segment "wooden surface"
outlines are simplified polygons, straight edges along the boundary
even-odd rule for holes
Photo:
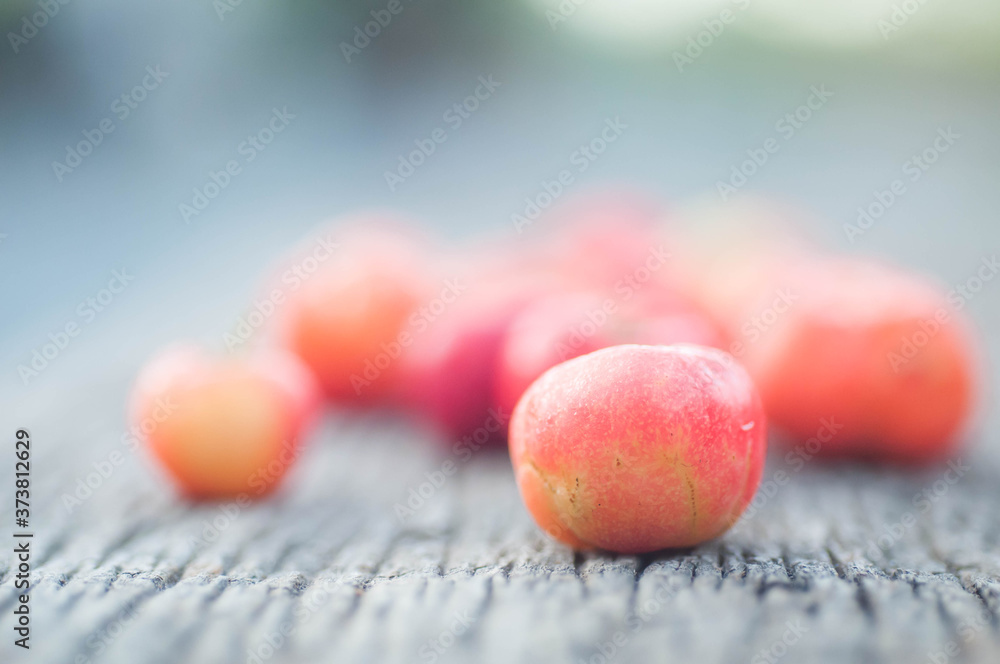
[[[0,662],[513,662],[892,662],[998,662],[1000,594],[1000,471],[984,448],[955,464],[969,469],[945,475],[946,467],[917,472],[794,462],[772,453],[757,510],[722,539],[690,551],[644,556],[577,555],[544,539],[521,506],[504,453],[481,453],[468,460],[405,422],[382,416],[330,417],[317,432],[286,484],[274,499],[250,505],[182,505],[142,455],[123,447],[120,406],[106,395],[125,393],[125,379],[67,398],[64,421],[21,414],[34,423],[35,569],[32,578],[32,648],[28,654],[11,646],[13,583],[9,553],[0,559]],[[70,513],[63,494],[116,449],[125,461]],[[394,510],[450,457],[460,469],[404,519]],[[914,499],[925,488],[937,497],[933,503]],[[13,517],[6,505],[0,515],[6,530]]]

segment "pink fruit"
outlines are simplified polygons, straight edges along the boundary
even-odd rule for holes
[[[658,227],[662,213],[661,205],[657,201],[629,191],[604,191],[578,195],[554,208],[527,232],[537,232],[550,242],[550,259],[560,273],[571,277],[578,289],[611,289],[622,280],[632,275],[646,263],[652,253],[660,250],[662,232]]]
[[[666,548],[691,546],[724,533],[747,507],[760,480],[766,445],[766,423],[758,394],[746,372],[722,351],[694,346],[649,346],[627,345],[603,349],[556,366],[532,384],[515,409],[510,429],[510,450],[516,478],[526,506],[542,529],[558,540],[576,548],[597,548],[626,553],[640,553]]]
[[[489,246],[466,247],[459,253],[440,257],[436,260],[443,283],[459,284],[460,292],[454,298],[433,297],[419,304],[413,315],[412,340],[399,357],[400,378],[397,382],[396,399],[402,406],[423,417],[450,440],[461,438],[484,427],[496,429],[498,419],[503,425],[490,433],[495,441],[502,442],[511,410],[498,407],[494,394],[494,372],[506,331],[514,318],[535,300],[567,288],[565,277],[552,271],[539,254],[520,252],[525,247],[498,242]]]
[[[415,334],[413,344],[405,350],[400,359],[399,402],[429,421],[449,439],[457,439],[499,419],[505,426],[511,411],[497,412],[493,392],[493,374],[504,335],[512,317],[524,306],[524,298],[518,293],[484,293],[478,291],[467,295],[467,299],[455,303],[452,309],[426,325],[427,329]],[[491,433],[503,437],[502,427]]]
[[[614,334],[618,344],[629,343],[644,345],[664,345],[684,343],[720,348],[725,345],[726,337],[717,323],[703,310],[677,291],[674,284],[667,285],[662,282],[645,287],[632,298],[623,303],[614,321]]]

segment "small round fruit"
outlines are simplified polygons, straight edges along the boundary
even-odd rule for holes
[[[560,541],[575,548],[596,548],[625,553],[639,553],[694,545],[717,536],[730,527],[747,507],[759,483],[766,449],[766,422],[758,394],[747,373],[724,352],[692,345],[659,346],[622,345],[600,350],[553,367],[531,385],[516,407],[510,429],[510,450],[516,478],[526,506],[542,529]]]
[[[404,233],[378,229],[365,231],[350,228],[336,236],[342,238],[340,254],[303,279],[299,279],[284,310],[279,331],[280,343],[294,352],[313,370],[328,397],[340,402],[371,403],[391,392],[396,374],[395,362],[381,368],[374,365],[387,347],[397,343],[411,313],[424,296],[422,288],[426,278],[416,245]]]
[[[747,343],[743,361],[759,387],[772,423],[798,442],[816,436],[821,426],[832,429],[818,454],[910,463],[938,461],[954,452],[975,403],[977,382],[975,342],[967,316],[950,306],[946,293],[928,281],[888,265],[865,259],[816,257],[784,268],[783,281],[788,302],[755,343]],[[777,290],[769,290],[761,306],[769,304]]]
[[[499,283],[482,285],[462,295],[439,317],[425,323],[426,330],[414,335],[413,342],[399,358],[400,376],[397,400],[404,407],[419,414],[449,439],[459,439],[485,426],[495,429],[497,419],[503,425],[509,420],[510,410],[497,409],[494,397],[494,372],[505,334],[510,322],[530,298],[531,292]],[[504,432],[502,426],[492,438],[502,442]]]
[[[272,351],[249,360],[235,359],[215,360],[194,347],[173,347],[162,352],[143,369],[133,390],[131,411],[134,426],[143,433],[150,450],[184,494],[194,498],[229,498],[244,494],[251,498],[263,495],[275,488],[298,454],[299,439],[317,410],[320,392],[312,375],[293,355]]]

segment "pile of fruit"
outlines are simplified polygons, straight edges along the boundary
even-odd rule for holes
[[[437,427],[443,440],[472,439],[479,445],[508,444],[516,479],[528,509],[545,532],[572,547],[634,552],[693,545],[723,533],[747,508],[761,477],[770,423],[775,444],[809,444],[813,455],[903,464],[944,460],[961,440],[976,399],[975,345],[970,324],[936,283],[880,261],[821,252],[794,230],[795,213],[768,204],[699,213],[685,225],[650,201],[627,193],[584,196],[563,205],[518,234],[450,248],[434,247],[411,223],[384,215],[364,215],[329,226],[324,252],[291,252],[261,296],[269,305],[255,316],[261,328],[239,352],[214,357],[195,347],[174,347],[161,352],[141,373],[134,388],[132,416],[141,423],[167,397],[176,411],[146,433],[149,448],[187,496],[207,499],[269,493],[299,455],[299,445],[323,402],[343,408],[395,407],[412,413]]]

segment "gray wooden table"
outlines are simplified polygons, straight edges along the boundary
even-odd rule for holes
[[[984,450],[954,459],[953,465],[918,472],[795,462],[771,454],[755,509],[727,536],[693,550],[636,557],[573,553],[541,536],[520,503],[505,453],[486,451],[466,460],[411,424],[386,414],[332,415],[321,425],[281,492],[268,502],[189,505],[179,502],[144,454],[123,446],[120,407],[106,397],[128,388],[124,378],[78,394],[62,408],[65,416],[34,427],[34,550],[31,597],[32,649],[27,653],[12,647],[13,572],[7,546],[0,567],[0,662],[606,662],[996,662],[1000,647],[997,618],[1000,607],[1000,468]],[[460,470],[437,488],[426,479],[450,457]],[[5,506],[0,519],[6,531],[13,516]],[[56,442],[98,441],[75,447]],[[95,485],[88,494],[76,481]]]

